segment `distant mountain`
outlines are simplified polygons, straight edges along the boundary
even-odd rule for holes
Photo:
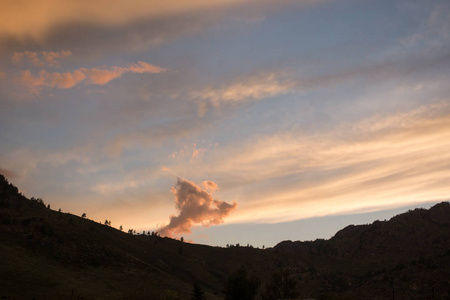
[[[41,199],[28,199],[19,193],[17,188],[0,175],[0,299],[191,299],[194,283],[203,290],[207,299],[224,299],[224,284],[234,271],[243,266],[248,273],[259,279],[261,283],[257,298],[272,299],[273,295],[270,289],[281,288],[287,280],[299,299],[450,299],[450,204],[444,201],[428,210],[418,209],[393,217],[390,221],[377,221],[369,225],[347,226],[329,240],[318,240],[307,242],[284,241],[272,248],[264,249],[234,245],[228,248],[191,244],[155,235],[137,235],[124,232],[88,219],[50,209]],[[283,278],[275,274],[289,274]]]

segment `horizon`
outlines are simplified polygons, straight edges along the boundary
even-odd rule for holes
[[[313,241],[322,239],[327,240],[331,239],[336,233],[348,226],[370,225],[377,221],[385,222],[397,216],[411,211],[417,209],[429,209],[436,205],[444,202],[449,203],[449,201],[435,202],[437,203],[427,202],[410,206],[406,206],[389,209],[350,214],[344,214],[330,215],[319,217],[313,217],[294,221],[269,224],[264,223],[256,224],[227,224],[216,226],[212,229],[196,226],[193,230],[192,236],[196,238],[196,242],[184,239],[184,236],[175,237],[167,236],[167,237],[179,240],[183,239],[184,242],[215,247],[225,247],[237,245],[244,247],[247,245],[257,248],[266,249],[271,248],[284,241],[298,241],[302,242]],[[123,228],[121,229],[109,220],[104,221],[91,219],[86,212],[81,215],[76,215],[59,208],[62,212],[92,221],[99,224],[106,225],[105,221],[109,221],[108,226],[120,231],[127,232],[132,229],[136,235],[150,234],[151,231],[157,235],[161,232],[145,229]],[[310,229],[314,227],[322,227],[319,231],[320,236],[315,232],[311,233]],[[30,200],[39,198],[26,196],[18,189],[18,193]],[[299,231],[294,232],[285,230],[284,228],[291,228],[295,226]],[[204,235],[201,233],[205,229],[211,231],[210,235]],[[43,202],[45,206],[50,205],[49,209],[57,211],[51,204]],[[239,231],[235,229],[227,230],[226,227],[237,227]],[[255,232],[258,232],[259,236],[255,237],[251,235]],[[262,241],[266,241],[266,244],[254,244]],[[254,227],[263,227],[263,229],[255,230]],[[223,241],[227,239],[232,242],[225,243]],[[11,184],[15,184],[4,177]],[[221,238],[213,239],[218,236]],[[332,227],[328,227],[331,223]]]
[[[422,1],[416,0],[283,0],[275,2],[267,0],[169,1],[118,1],[114,3],[43,0],[19,3],[0,1],[0,172],[27,196],[41,198],[55,210],[59,209],[97,221],[112,220],[112,227],[160,232],[165,236],[213,246],[239,243],[270,247],[276,239],[305,240],[331,237],[346,222],[372,223],[375,219],[389,219],[402,209],[425,208],[450,199],[450,88],[448,81],[450,70],[450,2],[443,0]]]

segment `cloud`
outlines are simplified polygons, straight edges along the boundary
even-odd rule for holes
[[[211,181],[203,181],[203,183],[202,184],[205,189],[210,191],[211,193],[215,192],[218,188],[218,185],[215,183]]]
[[[195,170],[189,169],[189,176],[213,176],[222,182],[221,194],[238,195],[246,195],[235,198],[239,203],[240,211],[229,217],[228,222],[279,222],[311,217],[358,211],[364,211],[382,209],[428,201],[443,201],[448,199],[448,183],[450,178],[450,105],[448,101],[436,103],[417,107],[408,111],[380,114],[351,123],[342,123],[332,129],[315,132],[295,131],[287,131],[267,136],[253,138],[235,142],[227,146],[211,149],[203,160],[197,163]],[[174,165],[170,167],[177,173],[184,172],[190,167],[187,163],[183,165]]]
[[[33,76],[30,70],[25,70],[27,71],[23,71],[20,78],[23,83],[32,89],[45,86],[50,87],[54,87],[63,89],[70,88],[76,85],[82,81],[86,79],[86,75],[82,71],[78,70],[71,72],[60,73],[58,72],[48,72],[44,70],[39,72],[38,76]]]
[[[25,38],[30,36],[36,39],[43,39],[46,34],[54,27],[66,23],[93,23],[104,26],[113,27],[122,26],[142,19],[168,17],[167,16],[188,14],[194,12],[202,11],[208,9],[225,9],[234,6],[252,3],[264,3],[261,5],[267,5],[271,1],[251,0],[218,0],[214,1],[204,0],[197,0],[187,2],[183,0],[172,0],[163,2],[155,0],[137,0],[132,2],[123,0],[115,1],[113,8],[108,1],[42,0],[38,2],[27,1],[27,3],[3,0],[0,3],[2,7],[0,15],[0,35],[12,35],[21,38]],[[278,1],[287,3],[290,1]]]
[[[0,55],[7,54],[18,49],[40,49],[44,46],[54,49],[77,49],[78,55],[83,53],[92,58],[92,50],[98,54],[108,52],[119,53],[125,51],[141,51],[173,40],[180,37],[197,33],[222,23],[228,23],[234,26],[239,23],[250,23],[257,19],[261,19],[268,11],[275,11],[288,5],[302,8],[312,4],[325,2],[321,0],[280,0],[276,1],[268,0],[196,0],[187,2],[183,0],[156,1],[158,0],[115,1],[113,6],[107,1],[48,0],[19,2],[4,0],[0,1]]]
[[[48,51],[43,51],[42,53],[41,51],[44,60],[46,61],[49,66],[59,66],[59,59],[64,58],[70,57],[72,54],[72,52],[70,51],[61,51],[57,52],[53,51],[46,52]]]
[[[163,68],[140,61],[140,62],[123,67],[119,67],[115,66],[111,67],[95,68],[80,68],[72,72],[67,72],[63,73],[57,72],[48,72],[44,70],[40,71],[36,77],[28,70],[22,71],[21,80],[24,84],[32,88],[42,87],[46,86],[47,87],[59,88],[64,89],[73,87],[86,80],[88,84],[103,85],[121,76],[125,73],[158,73],[166,71]]]
[[[40,52],[28,51],[24,51],[22,52],[14,52],[11,60],[13,64],[19,64],[23,62],[29,62],[36,66],[40,67],[44,67],[46,64],[50,66],[59,66],[59,59],[70,57],[72,55],[72,51],[57,51],[59,52],[51,51],[44,51]]]
[[[181,179],[179,178],[177,182],[176,187],[172,188],[172,193],[174,194],[176,207],[179,212],[177,216],[170,216],[170,223],[160,229],[160,233],[165,236],[172,236],[191,232],[192,227],[199,224],[206,227],[223,223],[223,219],[238,207],[236,201],[231,204],[215,199],[212,194],[207,191],[200,188],[196,184],[185,179]],[[217,187],[215,183],[211,182],[207,185]]]
[[[191,97],[199,99],[207,100],[215,107],[228,103],[232,104],[236,104],[248,101],[257,100],[277,95],[281,95],[290,92],[295,85],[295,82],[289,79],[286,74],[267,72],[243,78],[240,78],[234,82],[217,87],[209,87],[191,92]]]
[[[86,74],[89,80],[93,84],[102,85],[107,83],[111,81],[116,78],[121,77],[125,73],[158,73],[166,71],[162,67],[156,66],[141,61],[135,64],[131,64],[126,67],[119,67],[115,66],[110,68],[93,68],[89,69],[83,68],[79,69]]]
[[[228,107],[234,105],[241,105],[262,100],[273,97],[296,93],[297,94],[331,87],[346,83],[352,83],[364,81],[377,82],[384,82],[387,78],[392,79],[402,77],[411,77],[426,69],[444,66],[449,60],[448,53],[442,54],[438,53],[425,59],[420,55],[412,55],[388,61],[357,65],[349,67],[330,68],[324,73],[319,72],[320,68],[304,65],[302,71],[296,71],[290,67],[272,71],[265,71],[242,76],[228,82],[221,78],[222,85],[214,84],[189,91],[188,95],[197,103],[198,108],[197,115],[202,118],[211,106],[215,108]]]

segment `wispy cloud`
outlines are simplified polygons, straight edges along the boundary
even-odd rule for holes
[[[154,0],[147,1],[139,0],[131,2],[123,0],[115,1],[113,10],[107,1],[96,1],[88,2],[69,0],[45,0],[37,2],[29,1],[25,3],[3,0],[1,4],[0,19],[0,52],[9,50],[18,46],[50,44],[56,48],[101,49],[105,51],[115,51],[119,48],[136,51],[160,44],[177,37],[198,32],[207,28],[217,25],[218,21],[241,14],[244,21],[250,22],[256,18],[252,15],[260,15],[260,12],[274,9],[288,5],[306,5],[323,2],[322,0],[304,0],[300,1],[286,0],[273,1],[265,0],[218,0],[214,1],[202,0],[189,1],[173,0],[163,2]]]
[[[264,73],[244,78],[240,78],[229,84],[216,87],[207,87],[191,93],[191,97],[210,101],[213,106],[217,106],[228,103],[233,104],[254,100],[258,100],[272,96],[285,94],[292,90],[295,85],[294,81],[284,74],[276,73]]]
[[[187,2],[183,0],[173,0],[162,2],[154,0],[145,1],[141,0],[131,2],[122,0],[114,2],[114,9],[111,9],[111,4],[106,1],[84,2],[69,0],[43,0],[38,3],[36,2],[18,3],[9,1],[2,1],[2,12],[0,15],[0,34],[5,35],[15,35],[20,37],[24,37],[30,35],[36,38],[40,38],[51,30],[52,27],[62,23],[90,23],[94,22],[103,26],[116,26],[131,23],[141,19],[150,18],[158,18],[173,15],[180,15],[208,9],[222,9],[238,5],[247,5],[250,3],[266,4],[272,2],[265,0],[261,1],[251,0],[218,0],[214,1],[202,0],[198,0]],[[282,0],[279,5],[291,2]]]
[[[119,66],[96,68],[80,68],[72,72],[67,72],[63,73],[57,72],[50,72],[43,70],[39,72],[37,76],[33,75],[30,70],[22,71],[21,80],[24,84],[32,88],[41,87],[48,87],[65,89],[73,87],[81,82],[85,82],[88,84],[103,85],[121,76],[125,73],[158,73],[166,71],[163,68],[140,61],[140,62],[129,65],[125,67],[117,67]]]
[[[60,65],[59,59],[66,58],[72,56],[72,51],[44,51],[40,52],[28,51],[23,51],[21,52],[14,52],[11,60],[13,64],[19,64],[24,62],[28,62],[34,65],[34,66],[43,67],[47,64],[49,66],[54,66],[56,67]]]
[[[196,184],[185,179],[178,179],[176,186],[172,190],[173,195],[174,193],[176,207],[179,212],[177,216],[171,216],[169,224],[160,229],[160,234],[167,236],[173,236],[185,233],[191,233],[191,228],[196,225],[209,226],[223,223],[223,218],[227,216],[236,209],[237,203],[233,202],[232,204],[215,199],[212,194],[207,191],[200,188]],[[217,184],[210,182],[206,185],[217,188]]]
[[[240,189],[247,199],[237,199],[240,203],[240,212],[230,217],[230,221],[249,220],[284,221],[313,216],[339,213],[358,209],[383,208],[417,202],[444,200],[448,198],[448,188],[445,182],[450,179],[450,104],[443,102],[437,104],[423,106],[407,112],[370,118],[355,124],[341,124],[336,130],[309,135],[298,132],[287,132],[262,138],[252,139],[245,143],[211,151],[207,160],[195,166],[201,174],[213,175],[225,184],[228,190],[232,187]],[[213,165],[214,172],[207,171]]]

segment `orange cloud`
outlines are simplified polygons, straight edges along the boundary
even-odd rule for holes
[[[213,171],[215,177],[226,183],[226,188],[221,192],[226,193],[231,189],[238,189],[245,197],[236,199],[240,206],[239,211],[228,218],[228,222],[280,222],[323,215],[384,209],[429,201],[443,201],[448,199],[448,182],[450,182],[450,106],[448,100],[441,103],[422,106],[406,112],[387,115],[379,115],[353,123],[342,124],[333,130],[311,134],[300,131],[291,131],[269,136],[255,138],[223,148],[212,149],[204,160],[197,162],[195,170],[188,164],[179,163],[173,167],[177,173],[189,169],[191,176],[211,176]]]
[[[103,85],[109,82],[125,73],[157,73],[165,71],[163,68],[143,62],[139,62],[136,64],[132,64],[126,67],[116,67],[116,66],[108,68],[94,68],[88,69],[84,67],[72,72],[61,73],[57,72],[48,72],[44,70],[40,71],[37,76],[32,75],[30,70],[23,71],[21,77],[21,81],[28,86],[34,88],[39,87],[43,87],[70,88],[87,79],[92,84],[99,85]]]
[[[203,183],[202,184],[205,189],[211,191],[211,193],[212,193],[218,189],[218,185],[215,183],[211,181],[203,181]]]
[[[98,68],[94,68],[88,69],[84,68],[80,69],[87,75],[89,79],[93,84],[102,85],[107,83],[111,81],[116,78],[121,77],[125,73],[158,73],[166,71],[162,67],[156,66],[141,61],[130,65],[126,67],[120,67],[104,68],[100,69]]]
[[[51,51],[47,52],[47,51],[38,52],[28,51],[24,51],[22,52],[14,52],[11,61],[15,64],[19,64],[23,62],[23,61],[32,63],[34,65],[40,67],[44,67],[46,63],[50,66],[59,66],[59,59],[68,57],[72,55],[72,51],[61,51],[57,52]]]
[[[51,66],[57,66],[59,65],[59,61],[57,61],[61,58],[66,58],[71,56],[73,52],[69,51],[64,51],[56,52],[52,51],[48,52],[44,51],[42,52],[41,52],[43,59]]]
[[[267,0],[195,0],[191,1],[179,0],[160,1],[156,0],[141,0],[127,1],[123,0],[115,1],[113,6],[107,0],[93,1],[61,0],[17,1],[0,0],[0,36],[13,36],[20,39],[32,38],[38,40],[43,40],[52,29],[63,24],[71,23],[84,24],[95,24],[103,27],[108,26],[119,26],[129,24],[139,20],[179,15],[202,10],[227,8],[234,5],[248,5],[249,3],[266,4],[272,2]],[[277,1],[281,3],[290,1]]]
[[[18,64],[22,62],[23,59],[25,59],[30,62],[34,65],[36,66],[43,67],[44,65],[43,61],[38,57],[38,53],[37,52],[29,51],[24,51],[22,52],[14,52],[12,59],[12,61],[14,64]]]
[[[237,203],[233,202],[232,204],[222,201],[214,199],[213,195],[197,186],[196,184],[185,179],[178,179],[176,187],[172,188],[172,193],[174,194],[176,207],[179,212],[178,216],[170,216],[170,223],[160,229],[160,233],[165,236],[172,236],[187,233],[191,233],[191,228],[198,224],[208,227],[222,223],[224,218],[237,208]],[[214,183],[209,181],[209,185],[216,187],[218,186]]]
[[[85,79],[86,75],[82,71],[78,70],[71,72],[62,73],[54,72],[48,72],[44,70],[40,71],[38,76],[33,76],[30,70],[22,71],[21,79],[23,83],[32,88],[47,86],[48,87],[66,88],[70,88],[76,85]]]

